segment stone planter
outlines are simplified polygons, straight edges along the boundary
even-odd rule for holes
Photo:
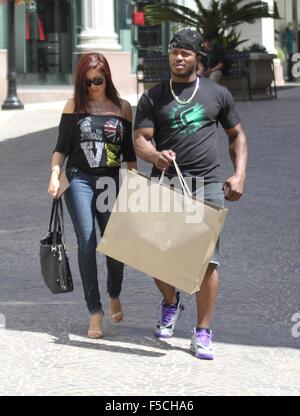
[[[249,73],[252,99],[263,99],[272,98],[272,95],[270,95],[270,86],[272,85],[273,79],[272,64],[274,59],[278,56],[274,54],[262,53],[257,53],[251,52],[249,55],[250,60],[249,65]],[[230,90],[233,95],[235,99],[249,99],[248,92],[247,79],[221,79],[220,83],[225,86]]]
[[[250,53],[250,61],[249,66],[250,78],[250,82],[253,98],[270,98],[269,89],[273,81],[272,62],[278,56],[274,54],[260,53]]]

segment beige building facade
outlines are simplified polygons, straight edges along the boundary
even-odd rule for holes
[[[56,91],[57,99],[65,88],[71,89],[73,70],[79,55],[89,51],[100,51],[108,58],[116,85],[122,95],[131,95],[136,93],[135,72],[138,58],[154,53],[166,53],[171,31],[177,26],[165,24],[154,27],[145,25],[139,26],[132,24],[132,12],[142,11],[147,1],[115,0],[33,0],[25,5],[15,6],[16,63],[18,87],[19,91],[30,89]],[[300,0],[266,0],[272,12],[276,6],[281,19],[259,19],[253,25],[245,24],[241,26],[242,38],[250,39],[242,46],[248,46],[254,42],[265,46],[269,53],[277,53],[280,49],[287,57],[287,51],[283,39],[284,30],[288,26],[293,33],[293,53],[299,52],[300,23]],[[0,5],[0,100],[3,101],[6,95],[7,79],[7,7],[5,3]],[[193,8],[196,3],[192,0],[176,0],[181,4]],[[287,71],[287,60],[281,62],[285,76]],[[203,4],[209,5],[210,0],[203,0]],[[48,91],[44,96],[49,97]]]

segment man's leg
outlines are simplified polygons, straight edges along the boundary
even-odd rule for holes
[[[289,82],[293,82],[294,80],[294,78],[292,72],[293,63],[292,58],[293,58],[293,54],[288,54],[288,60],[287,65],[288,65],[287,69],[288,79]]]
[[[174,287],[168,284],[156,279],[154,279],[156,285],[160,291],[166,304],[169,305],[176,304],[177,300],[176,295],[176,291]]]
[[[199,292],[196,293],[197,313],[197,325],[194,330],[191,342],[190,350],[197,358],[209,360],[215,359],[211,344],[212,332],[209,327],[210,321],[212,317],[216,298],[217,297],[219,280],[219,273],[216,265],[211,263],[208,267]]]
[[[174,287],[170,285],[159,280],[155,279],[155,283],[162,294],[163,298],[161,314],[161,320],[157,324],[154,333],[155,336],[159,338],[168,338],[172,337],[174,332],[175,326],[179,317],[181,312],[184,308],[180,301],[180,295],[178,291],[177,294]]]
[[[199,292],[196,293],[197,315],[197,328],[209,328],[210,321],[212,317],[216,298],[218,293],[219,279],[219,273],[218,269],[215,264],[210,263],[204,278]]]
[[[220,238],[217,242],[215,249],[205,275],[199,292],[196,293],[197,315],[197,328],[209,328],[210,321],[212,317],[216,298],[218,293],[219,279],[220,253]],[[224,196],[221,183],[211,183],[204,186],[204,199],[220,207],[224,207]],[[201,199],[201,194],[198,195]]]
[[[205,275],[199,292],[196,293],[197,315],[197,324],[194,329],[190,349],[197,358],[213,360],[214,356],[211,343],[212,336],[212,332],[210,329],[210,322],[213,314],[215,302],[218,294],[219,278],[220,253],[219,248],[220,240],[217,243],[209,265]],[[221,207],[224,206],[224,197],[222,189],[222,184],[218,183],[213,183],[205,185],[204,192],[205,200],[213,203]]]

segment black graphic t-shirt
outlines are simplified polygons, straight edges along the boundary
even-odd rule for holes
[[[138,103],[135,122],[135,129],[142,128],[154,128],[154,140],[158,151],[170,149],[176,153],[176,160],[181,171],[187,175],[204,177],[206,183],[219,182],[219,161],[217,145],[217,130],[219,121],[225,130],[236,126],[240,120],[235,108],[233,99],[229,91],[225,88],[208,79],[200,77],[199,89],[191,102],[187,104],[180,104],[172,97],[169,81],[165,81],[155,86],[143,94]],[[188,83],[172,83],[174,93],[183,101],[192,96],[196,82]],[[171,176],[177,173],[172,165],[167,173]],[[159,171],[154,167],[151,175],[160,175]]]
[[[67,166],[74,166],[86,173],[94,175],[100,175],[114,173],[120,168],[122,154],[123,160],[129,162],[136,161],[136,157],[132,140],[132,124],[124,118],[113,115],[69,114],[64,113],[61,118],[57,143],[54,151],[62,153],[68,158]]]

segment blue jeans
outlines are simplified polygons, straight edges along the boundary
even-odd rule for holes
[[[98,284],[96,254],[97,240],[96,236],[95,219],[97,220],[101,235],[103,235],[106,226],[110,215],[110,211],[100,212],[96,209],[96,203],[97,197],[105,190],[96,188],[98,176],[92,176],[81,172],[78,168],[72,167],[66,167],[66,175],[70,183],[70,187],[64,193],[65,202],[71,218],[76,234],[78,246],[78,261],[87,307],[90,313],[95,313],[101,311],[102,309]],[[123,275],[124,264],[107,256],[106,258],[107,274],[107,292],[111,298],[118,298],[121,291]],[[115,178],[117,187],[118,189],[118,178]]]

